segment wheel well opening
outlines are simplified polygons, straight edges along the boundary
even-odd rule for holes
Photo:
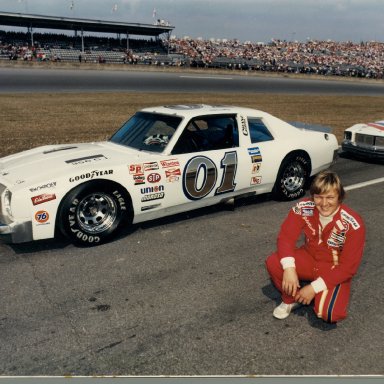
[[[287,159],[294,156],[299,156],[303,157],[306,161],[306,165],[308,173],[308,175],[310,175],[312,170],[312,166],[311,159],[309,155],[306,151],[302,150],[296,150],[287,154],[284,158],[282,162],[283,163]]]

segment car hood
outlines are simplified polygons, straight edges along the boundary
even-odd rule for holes
[[[127,164],[134,159],[142,156],[141,152],[109,142],[99,142],[97,143],[88,143],[57,145],[51,145],[39,147],[11,155],[0,159],[0,178],[5,181],[8,185],[30,185],[40,181],[52,178],[56,179],[61,176],[66,174],[70,175],[79,172],[83,169],[92,167],[96,170],[100,170],[108,168],[116,164]]]

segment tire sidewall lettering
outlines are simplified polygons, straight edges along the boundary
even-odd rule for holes
[[[293,200],[299,198],[305,194],[305,191],[304,186],[308,177],[308,160],[304,157],[301,155],[297,155],[287,159],[287,163],[285,164],[284,169],[285,169],[290,165],[294,163],[298,164],[302,167],[303,171],[304,183],[297,191],[293,192],[290,192],[286,187],[285,188],[283,175],[279,178],[280,190],[282,195],[283,195],[289,200]]]
[[[75,191],[63,212],[64,216],[63,216],[65,232],[73,242],[80,244],[94,244],[101,243],[108,239],[119,225],[129,207],[124,194],[119,188],[109,190],[104,187],[100,188],[96,184],[93,188],[92,184],[91,186],[86,186],[78,189],[77,194]],[[90,233],[82,228],[79,223],[78,220],[77,212],[82,201],[85,197],[91,193],[95,193],[97,192],[108,193],[110,198],[114,201],[117,209],[116,225],[113,226],[102,232],[96,234]]]

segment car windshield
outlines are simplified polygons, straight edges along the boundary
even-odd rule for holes
[[[153,152],[162,152],[167,145],[182,120],[181,117],[165,115],[153,113],[142,112],[138,112],[126,122],[110,139],[109,141],[139,150],[143,150]]]

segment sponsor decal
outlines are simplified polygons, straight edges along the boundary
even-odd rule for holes
[[[154,193],[146,195],[141,198],[141,202],[152,201],[152,200],[163,199],[165,194],[163,193],[165,192],[160,192],[158,193]]]
[[[144,173],[143,169],[143,165],[141,164],[132,164],[128,166],[129,172],[131,174],[140,174]]]
[[[36,222],[38,222],[40,224],[46,224],[49,219],[49,214],[48,212],[44,210],[39,210],[41,211],[37,211],[34,216]]]
[[[93,179],[93,178],[107,175],[111,175],[113,174],[113,170],[105,170],[99,171],[93,170],[95,171],[88,172],[88,173],[73,177],[71,177],[69,178],[69,182],[74,182],[87,179]]]
[[[253,176],[255,177],[251,177],[251,185],[258,185],[262,183],[262,177],[260,176]]]
[[[345,241],[345,232],[342,232],[332,231],[330,237],[327,242],[328,245],[333,246],[342,247]]]
[[[331,247],[333,247],[342,248],[345,242],[346,233],[349,229],[349,224],[345,221],[343,222],[337,219],[336,224],[331,233],[329,239],[328,237],[327,244]]]
[[[251,159],[252,163],[262,162],[262,158],[261,155],[254,155],[250,157],[252,158]]]
[[[160,202],[159,204],[154,204],[146,206],[141,207],[141,211],[145,211],[157,208],[161,206]]]
[[[356,230],[360,228],[360,226],[358,222],[353,216],[349,214],[344,210],[342,208],[341,212],[341,215],[342,219],[346,221],[347,223],[351,224],[354,229]]]
[[[141,194],[157,193],[165,190],[163,185],[159,185],[157,186],[149,187],[145,187],[141,188]]]
[[[161,179],[161,175],[158,173],[152,173],[147,176],[147,181],[150,183],[156,183],[160,181]]]
[[[169,169],[165,171],[166,178],[168,178],[174,176],[181,176],[181,172],[180,168],[171,168],[173,169]]]
[[[158,170],[159,168],[159,166],[157,162],[147,162],[149,163],[144,163],[143,165],[144,171]]]
[[[245,118],[242,115],[241,117],[241,121],[242,131],[245,136],[248,136],[248,132]]]
[[[261,156],[261,155],[259,147],[256,147],[252,148],[248,148],[248,151],[249,155],[253,156],[253,155],[257,156]]]
[[[83,164],[100,161],[100,160],[107,159],[104,155],[100,154],[96,155],[90,156],[74,159],[64,161],[69,164],[76,165]]]
[[[311,208],[315,208],[315,203],[312,201],[304,201],[300,202],[296,205],[302,208],[307,207]]]
[[[49,194],[45,193],[40,195],[32,197],[31,199],[34,206],[37,205],[50,201],[57,199],[55,194]]]
[[[173,183],[171,182],[176,182],[180,180],[180,177],[178,176],[174,176],[172,175],[166,178],[167,183],[168,182]]]
[[[179,161],[176,159],[171,159],[167,160],[164,160],[160,161],[160,163],[163,169],[164,168],[179,167],[180,165]]]
[[[43,189],[53,188],[56,187],[56,182],[49,182],[47,183],[36,187],[30,188],[31,193],[32,192],[37,192]]]
[[[302,208],[302,216],[305,216],[309,217],[314,215],[314,210],[310,208]]]
[[[172,169],[167,169],[165,172],[165,176],[168,182],[176,181],[179,180],[179,176],[181,176],[181,172],[180,168],[174,168]]]
[[[145,178],[144,174],[135,174],[137,175],[133,175],[134,184],[136,185],[140,185],[145,184]]]
[[[256,174],[260,172],[261,166],[261,162],[253,162],[252,167],[252,174]]]

